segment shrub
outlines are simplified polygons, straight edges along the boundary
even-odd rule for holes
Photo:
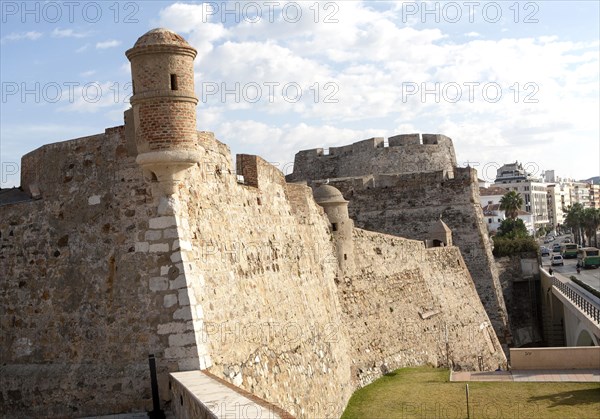
[[[521,237],[513,238],[498,236],[493,236],[494,246],[493,254],[497,257],[509,256],[529,252],[538,252],[538,246],[535,240],[531,237]]]
[[[508,218],[508,219],[503,220],[497,231],[497,236],[501,237],[518,238],[524,238],[529,236],[528,232],[523,220],[519,219],[512,219]]]

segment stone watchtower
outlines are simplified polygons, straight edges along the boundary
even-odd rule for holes
[[[199,99],[195,96],[193,62],[197,53],[182,37],[166,29],[153,29],[139,38],[133,47],[125,53],[131,64],[133,87],[133,95],[130,101],[132,106],[136,145],[138,154],[136,162],[156,177],[163,192],[169,195],[174,193],[180,180],[185,176],[185,170],[200,161],[202,150],[197,141],[196,118],[196,106]]]
[[[340,191],[334,187],[327,185],[322,185],[315,189],[313,195],[316,202],[323,207],[326,214],[331,224],[333,237],[336,243],[338,264],[343,275],[348,275],[352,273],[354,265],[353,260],[353,243],[352,239],[353,227],[353,221],[349,218],[348,209],[348,202],[343,197]]]
[[[452,237],[452,230],[439,218],[429,231],[429,234],[433,247],[446,246],[453,246]]]

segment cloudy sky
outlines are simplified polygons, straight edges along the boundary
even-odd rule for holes
[[[519,160],[535,172],[553,168],[560,176],[581,179],[600,175],[599,116],[600,54],[599,3],[595,1],[483,2],[287,2],[279,1],[235,2],[40,2],[2,1],[0,36],[2,97],[0,104],[0,158],[2,166],[2,188],[19,185],[20,156],[42,145],[102,132],[105,127],[121,125],[131,92],[129,64],[124,54],[145,31],[163,26],[181,34],[199,51],[195,64],[196,93],[200,100],[197,112],[199,129],[212,131],[236,153],[259,154],[288,172],[296,150],[337,146],[376,136],[387,137],[402,133],[441,133],[453,138],[459,164],[477,167],[482,178],[492,181],[498,165]]]

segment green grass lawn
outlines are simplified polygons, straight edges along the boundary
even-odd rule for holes
[[[449,382],[449,371],[445,369],[437,369],[428,367],[398,369],[353,394],[343,415],[342,419],[443,418],[467,418],[465,383]],[[600,383],[554,383],[514,382],[469,382],[470,418],[587,418],[600,419]]]

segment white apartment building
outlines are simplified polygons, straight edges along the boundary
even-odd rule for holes
[[[560,183],[550,183],[547,188],[547,202],[549,222],[554,228],[563,224],[567,213],[566,210],[571,204],[570,197],[570,189],[568,184]]]
[[[592,183],[575,181],[574,179],[562,178],[555,175],[554,170],[548,170],[543,173],[544,180],[548,185],[548,194],[547,198],[549,218],[551,223],[555,226],[559,224],[563,224],[568,208],[575,203],[581,203],[584,208],[600,208],[600,185]]]
[[[550,222],[548,211],[547,184],[541,178],[537,178],[526,172],[520,163],[517,162],[504,165],[497,170],[497,176],[495,182],[492,186],[498,186],[510,191],[515,191],[521,194],[524,200],[524,204],[521,210],[532,215],[533,228],[536,230],[543,226],[547,226]]]
[[[590,202],[590,190],[589,188],[590,184],[583,182],[572,182],[570,186],[571,194],[571,203],[578,203],[582,204],[584,208],[591,207]]]
[[[593,184],[593,183],[589,185],[589,189],[590,205],[593,208],[600,208],[600,185],[598,184]]]

